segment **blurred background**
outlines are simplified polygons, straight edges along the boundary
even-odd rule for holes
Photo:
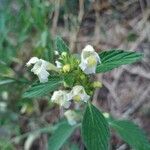
[[[121,119],[126,118],[132,120],[145,130],[150,139],[150,0],[60,0],[0,0],[0,149],[3,150],[46,150],[49,136],[49,128],[56,123],[59,117],[59,108],[53,106],[50,102],[50,97],[46,96],[38,99],[23,99],[22,95],[28,86],[37,78],[25,68],[25,64],[33,55],[49,61],[53,62],[54,50],[55,52],[54,40],[57,35],[61,36],[67,43],[73,52],[80,52],[85,45],[90,44],[99,52],[103,50],[116,49],[131,50],[144,53],[144,59],[140,62],[114,70],[108,73],[100,74],[96,78],[103,82],[103,88],[95,92],[93,102],[104,111],[111,113],[113,116]],[[84,148],[78,130],[70,139],[71,146],[65,145],[63,150],[83,150]],[[129,150],[129,147],[113,133],[111,142],[113,150]]]

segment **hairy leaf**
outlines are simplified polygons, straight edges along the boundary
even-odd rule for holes
[[[55,41],[56,49],[59,50],[57,51],[61,53],[64,52],[69,52],[69,48],[68,47],[61,37],[56,37]]]
[[[110,126],[116,130],[120,137],[132,147],[137,150],[150,150],[150,144],[146,138],[146,137],[143,132],[138,126],[133,123],[129,121],[123,120],[114,120],[110,121]]]
[[[52,136],[49,140],[48,144],[49,150],[60,150],[60,149],[66,141],[71,135],[77,126],[71,126],[67,123],[69,122],[62,122],[64,123],[60,123],[57,128],[53,135]]]
[[[34,84],[23,94],[24,99],[26,96],[26,98],[37,97],[45,95],[48,93],[53,91],[57,89],[61,84],[63,79],[57,76],[55,77],[56,76],[52,77],[51,77],[48,82],[44,83],[40,83]]]
[[[101,59],[101,63],[99,64],[98,65],[96,71],[98,73],[102,72],[106,72],[118,67],[122,65],[129,64],[133,63],[141,59],[143,55],[140,53],[127,51],[119,50],[111,50],[109,51],[104,51],[99,54],[99,55]]]
[[[69,73],[65,75],[64,74],[64,79],[65,83],[71,87],[74,85],[75,77],[73,73]]]
[[[88,150],[108,150],[109,148],[109,142],[110,134],[108,124],[101,112],[94,106],[91,104],[89,104],[86,109],[83,120],[82,125],[82,134],[84,142]]]

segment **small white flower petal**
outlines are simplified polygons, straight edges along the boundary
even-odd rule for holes
[[[56,103],[57,104],[66,108],[70,108],[69,107],[71,103],[70,104],[68,94],[66,91],[58,90],[60,91],[55,91],[52,96],[51,98],[52,102]]]
[[[40,82],[43,83],[48,82],[48,79],[49,73],[45,70],[44,69],[42,70],[41,71],[38,75]]]
[[[94,74],[96,69],[96,66],[88,68],[87,68],[83,70],[85,74]]]
[[[90,96],[86,94],[82,95],[81,96],[82,101],[87,102],[88,102],[88,101],[90,98]]]
[[[71,103],[70,101],[66,101],[63,106],[64,106],[64,108],[68,109],[70,107]]]
[[[83,86],[77,85],[75,86],[74,86],[70,93],[70,98],[76,101],[80,101],[87,102],[89,100],[90,96],[88,95],[87,94],[85,91]]]
[[[95,52],[95,56],[97,60],[97,62],[101,63],[100,57],[99,57],[98,53]]]
[[[58,61],[55,61],[57,69],[58,68],[62,68],[62,64]]]
[[[75,104],[74,108],[76,109],[74,110],[79,110],[81,105],[81,103],[76,102],[73,104]]]
[[[87,46],[83,49],[84,51],[95,52],[94,48],[92,47],[94,46],[89,45],[85,45]]]
[[[67,94],[67,99],[69,102],[72,98],[72,92],[68,93]]]
[[[64,113],[64,117],[65,116],[67,120],[70,125],[74,125],[77,124],[78,116],[75,111],[69,110],[68,110]]]
[[[59,52],[58,51],[54,51],[55,56],[56,55],[59,55]]]
[[[31,69],[31,73],[32,72],[36,75],[37,75],[41,83],[47,82],[48,80],[48,78],[49,74],[47,70],[49,69],[49,65],[50,63],[42,59],[38,59],[37,57],[32,57],[27,64],[27,66],[31,66],[29,65],[34,64],[33,68]]]
[[[86,59],[85,61],[81,61],[80,65],[79,66],[83,71],[87,68],[87,64]]]
[[[42,63],[40,60],[36,63],[35,64],[31,70],[31,72],[32,72],[36,75],[37,75],[41,72],[42,68],[41,69]]]
[[[32,57],[26,64],[27,67],[32,66],[30,65],[34,64],[40,60],[36,57]]]

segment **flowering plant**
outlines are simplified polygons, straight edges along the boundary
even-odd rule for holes
[[[95,74],[109,71],[122,65],[134,63],[142,58],[142,54],[134,52],[128,51],[118,50],[114,50],[104,51],[98,54],[95,50],[91,45],[87,45],[81,52],[81,57],[77,54],[70,54],[69,49],[63,40],[59,37],[56,38],[56,44],[57,50],[55,56],[56,60],[53,64],[42,59],[36,57],[32,57],[27,63],[27,67],[34,66],[31,70],[34,74],[38,76],[40,83],[38,82],[33,85],[25,92],[23,96],[29,98],[43,96],[51,92],[51,102],[59,106],[63,110],[63,114],[60,115],[66,118],[68,122],[63,122],[58,126],[54,135],[50,138],[49,145],[51,150],[59,150],[74,130],[81,127],[82,136],[85,146],[90,150],[109,150],[110,132],[110,128],[115,129],[118,133],[129,145],[138,150],[147,150],[150,148],[147,140],[145,136],[138,127],[134,124],[128,121],[121,120],[117,120],[113,118],[107,112],[102,112],[92,104],[92,99],[94,92],[96,88],[101,88],[103,84],[99,81],[93,81],[91,77]]]

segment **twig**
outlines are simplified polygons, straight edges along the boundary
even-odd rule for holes
[[[150,73],[145,71],[140,67],[133,67],[131,68],[127,67],[123,67],[123,69],[132,74],[134,74],[138,75],[147,79],[150,79]]]
[[[102,82],[107,89],[108,89],[114,100],[117,105],[117,101],[118,103],[120,101],[117,95],[116,94],[115,89],[114,91],[114,87],[113,89],[111,85],[113,83],[109,84],[107,81],[103,80]]]
[[[139,0],[139,1],[141,8],[143,14],[144,12],[144,4],[143,0]]]
[[[99,43],[100,39],[100,15],[98,10],[96,8],[95,11],[95,15],[96,21],[95,26],[94,37],[95,35],[94,44],[97,45]]]
[[[56,127],[53,127],[49,125],[48,126],[38,129],[37,129],[34,131],[27,132],[19,136],[14,137],[9,141],[13,143],[14,142],[16,142],[27,137],[32,134],[35,134],[40,133],[38,134],[42,133],[45,133],[46,132],[47,134],[47,131],[51,132],[56,129],[54,128]]]
[[[55,7],[54,16],[52,24],[52,31],[51,29],[52,35],[55,35],[56,32],[58,19],[59,15],[60,1],[61,0],[55,0]]]
[[[77,29],[76,27],[76,30],[72,29],[72,31],[70,33],[70,49],[74,51],[72,52],[76,52],[75,47],[76,42],[78,37],[78,34],[80,30],[80,25],[82,21],[84,13],[84,0],[80,0],[79,3],[79,8],[78,19],[78,23],[76,25]]]

